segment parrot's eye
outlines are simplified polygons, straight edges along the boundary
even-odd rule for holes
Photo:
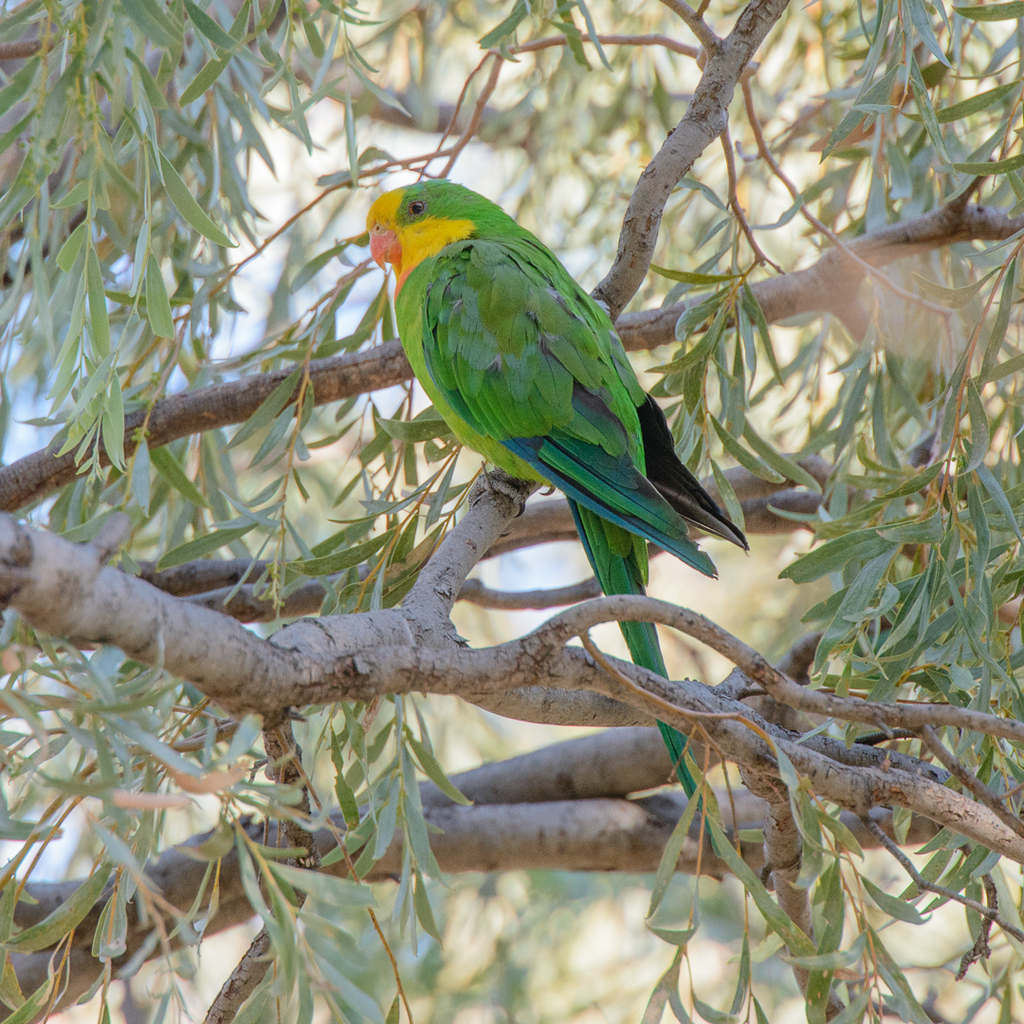
[[[414,216],[418,216],[425,212],[426,208],[426,203],[418,200],[410,203],[409,208],[409,213]]]

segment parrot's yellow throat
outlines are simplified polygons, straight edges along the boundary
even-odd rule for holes
[[[371,207],[367,217],[371,255],[383,270],[387,262],[393,264],[397,276],[396,295],[401,289],[410,272],[423,260],[435,255],[448,245],[468,238],[474,233],[475,225],[471,220],[457,220],[432,216],[425,212],[418,215],[415,209],[404,209],[405,189],[399,189],[387,193],[377,199]],[[418,205],[414,202],[407,205],[413,207]]]

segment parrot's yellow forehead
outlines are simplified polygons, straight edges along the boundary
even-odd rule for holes
[[[390,228],[396,227],[397,213],[402,201],[404,190],[399,189],[388,192],[381,196],[372,204],[367,217],[367,224],[370,228],[375,224]]]

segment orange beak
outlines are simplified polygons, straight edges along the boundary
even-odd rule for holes
[[[379,224],[373,226],[370,231],[370,250],[372,258],[382,269],[386,269],[385,263],[400,263],[402,253],[401,246],[395,230],[385,228]]]

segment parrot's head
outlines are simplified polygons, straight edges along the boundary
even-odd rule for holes
[[[499,208],[483,197],[462,186],[443,180],[422,182],[385,193],[373,203],[367,217],[371,254],[374,260],[385,270],[388,262],[394,266],[397,276],[397,294],[411,271],[423,260],[435,255],[448,245],[478,235],[479,226],[496,213],[504,218]]]

